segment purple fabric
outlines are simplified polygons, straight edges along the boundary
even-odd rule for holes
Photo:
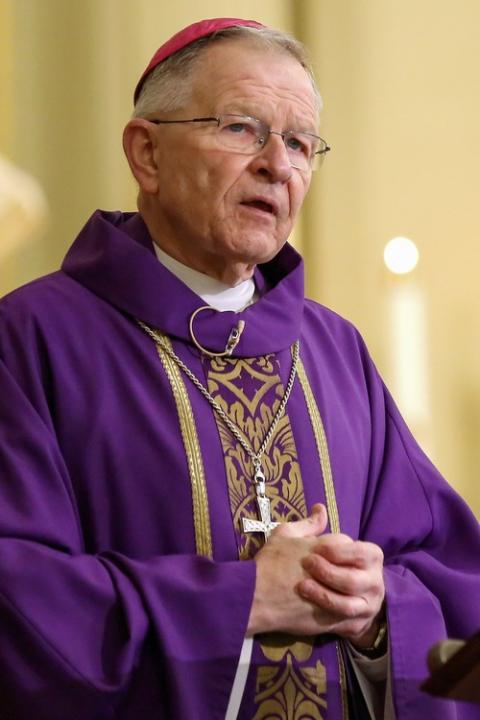
[[[198,427],[208,491],[215,560],[196,557],[189,477],[174,402],[153,342],[136,326],[133,316],[169,333],[193,371],[201,375],[203,366],[188,340],[188,317],[203,302],[156,261],[144,224],[138,216],[96,212],[66,257],[62,270],[8,295],[0,304],[0,717],[10,720],[198,719],[219,720],[224,716],[249,613],[255,573],[253,561],[238,562],[226,490],[225,471],[215,421],[209,407],[194,388],[187,386]],[[428,646],[445,637],[466,637],[478,629],[480,613],[480,535],[477,521],[416,445],[381,381],[359,335],[351,325],[327,309],[303,299],[303,271],[300,257],[288,246],[261,271],[267,291],[260,301],[241,314],[247,325],[235,354],[245,356],[276,352],[285,382],[290,366],[289,345],[300,335],[302,357],[325,425],[343,533],[378,543],[384,550],[395,703],[398,720],[468,720],[479,716],[476,707],[433,699],[419,692],[418,685],[425,677]],[[298,450],[308,506],[324,497],[318,457],[301,389],[297,381],[288,408]],[[201,314],[197,331],[203,345],[222,347],[239,316],[230,313]],[[341,717],[331,706],[328,720]]]

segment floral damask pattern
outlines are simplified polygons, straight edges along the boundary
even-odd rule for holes
[[[262,643],[262,652],[274,664],[260,667],[257,672],[256,693],[255,701],[257,705],[257,712],[252,720],[325,720],[322,711],[328,706],[326,701],[327,681],[325,667],[318,659],[314,666],[301,664],[310,660],[313,649],[313,638],[304,638],[301,642],[287,635],[276,635],[270,638],[266,637]]]
[[[301,641],[277,634],[263,637],[260,646],[266,662],[257,668],[254,720],[323,720],[326,706],[326,669],[318,659],[312,665],[313,639],[305,638]],[[210,361],[208,369],[208,389],[256,452],[259,448],[270,427],[284,392],[275,355],[268,356],[242,359],[216,358]],[[261,463],[266,482],[266,493],[271,503],[272,520],[276,522],[289,522],[306,516],[306,504],[295,442],[287,411],[280,420]],[[239,556],[243,560],[253,557],[263,544],[263,534],[242,533],[242,517],[258,519],[253,482],[253,470],[251,460],[220,418],[216,419],[224,453],[231,510],[237,539]]]
[[[215,359],[211,361],[208,376],[208,390],[229,416],[256,452],[269,429],[284,392],[275,356],[266,356],[258,358],[236,359]],[[305,517],[306,509],[302,480],[298,463],[295,443],[288,416],[286,413],[281,419],[262,461],[262,467],[266,481],[267,495],[271,502],[272,520],[279,522],[287,522]],[[230,502],[239,550],[239,558],[246,559],[253,557],[263,543],[261,534],[247,535],[242,533],[242,517],[258,518],[253,483],[253,470],[250,458],[222,421],[218,418],[217,422],[225,458]]]

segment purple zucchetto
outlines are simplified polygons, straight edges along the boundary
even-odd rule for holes
[[[200,21],[190,25],[176,33],[156,51],[136,86],[134,94],[134,103],[136,103],[141,89],[145,80],[157,65],[172,55],[200,38],[205,37],[217,31],[238,25],[246,27],[260,28],[266,27],[257,21],[234,18],[214,18]]]

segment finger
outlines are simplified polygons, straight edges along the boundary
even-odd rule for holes
[[[312,506],[310,514],[310,518],[314,518],[317,523],[322,526],[322,534],[326,530],[328,523],[328,515],[327,510],[324,504],[320,503],[316,503]]]
[[[326,509],[324,505],[317,503],[312,508],[312,512],[310,516],[296,522],[284,523],[277,527],[272,534],[272,539],[275,537],[293,537],[297,538],[318,537],[325,531],[328,523],[328,518]]]
[[[297,592],[303,599],[314,605],[327,617],[331,618],[332,623],[337,623],[347,620],[361,619],[363,623],[373,612],[364,597],[359,596],[342,594],[310,579],[303,579],[297,585]]]
[[[361,541],[353,541],[347,536],[336,534],[322,535],[321,541],[313,547],[312,551],[318,555],[323,557],[330,562],[338,565],[351,566],[363,569],[383,565],[383,553],[380,547],[372,543]]]
[[[324,514],[328,522],[328,520],[327,511],[325,505],[321,503],[315,503],[312,507],[309,515],[313,515]]]
[[[363,597],[344,595],[328,589],[311,580],[301,580],[297,586],[297,591],[302,598],[316,607],[319,615],[329,626],[326,632],[331,632],[349,638],[357,638],[362,636],[371,626],[375,619],[380,613],[384,597],[376,597],[368,601]]]
[[[349,566],[344,566],[331,563],[323,557],[315,553],[311,553],[302,559],[302,566],[312,579],[326,588],[345,595],[362,597],[366,598],[380,596],[384,591],[383,575],[380,565],[371,567],[367,570]]]

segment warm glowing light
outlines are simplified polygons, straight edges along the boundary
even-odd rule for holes
[[[417,265],[419,258],[419,252],[414,242],[408,238],[404,237],[395,237],[386,244],[384,251],[384,260],[387,267],[390,271],[396,274],[405,274],[411,272]]]

